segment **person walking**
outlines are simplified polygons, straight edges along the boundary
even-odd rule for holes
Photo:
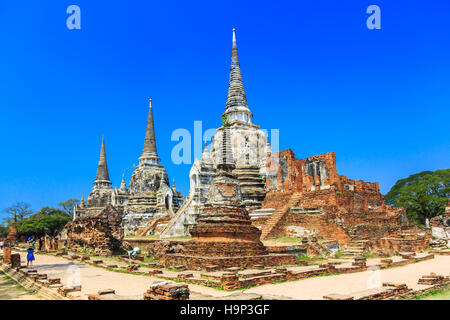
[[[32,268],[33,261],[35,260],[34,254],[34,250],[32,245],[31,244],[27,250],[27,268],[31,265]]]

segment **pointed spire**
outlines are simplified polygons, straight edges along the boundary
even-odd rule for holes
[[[163,174],[161,174],[160,179],[160,187],[163,185],[168,185],[167,181],[168,182],[167,180],[166,182],[166,176]]]
[[[209,150],[207,146],[207,143],[205,139],[204,149],[203,151],[201,160],[204,162],[210,162],[211,158]]]
[[[105,148],[104,138],[102,135],[102,142],[100,155],[97,172],[96,179],[98,181],[102,180],[103,181],[109,181],[109,175],[107,166],[107,162]]]
[[[172,189],[175,193],[176,190],[175,181],[175,178],[173,178]]]
[[[127,188],[124,176],[124,172],[123,174],[121,183],[120,188],[121,191],[127,191]]]
[[[157,154],[155,136],[154,124],[153,117],[152,105],[152,101],[153,100],[149,99],[149,109],[145,139],[142,156],[141,157],[142,159],[147,158],[145,159],[152,158],[156,160],[156,162],[160,162]]]
[[[246,96],[244,91],[241,73],[238,55],[237,48],[235,29],[233,29],[232,55],[231,62],[228,93],[225,111],[233,111],[238,110],[242,111],[243,108],[248,110],[248,106]]]
[[[266,154],[268,154],[272,153],[272,149],[269,141],[269,134],[267,133],[266,143],[265,150]]]

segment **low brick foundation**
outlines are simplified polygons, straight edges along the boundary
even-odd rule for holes
[[[230,267],[240,267],[244,266],[248,268],[255,265],[276,266],[290,264],[295,264],[295,256],[288,254],[273,254],[258,256],[221,257],[209,257],[187,256],[179,254],[169,254],[160,258],[160,263],[166,267],[177,265],[185,265],[187,269],[194,270],[202,270],[206,271],[205,267],[209,265],[217,266],[217,270],[223,270]]]

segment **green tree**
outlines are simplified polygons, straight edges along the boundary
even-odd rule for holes
[[[35,236],[39,237],[45,234],[46,231],[53,236],[57,235],[71,219],[71,215],[62,210],[54,208],[48,207],[42,207],[38,212],[26,219],[17,223],[17,229],[19,233],[28,236]]]
[[[230,125],[228,120],[227,115],[222,115],[221,119],[222,121],[222,126],[224,127],[228,127]]]
[[[21,221],[32,214],[33,212],[31,209],[31,205],[23,202],[18,202],[13,205],[3,210],[9,217],[3,220],[9,225],[16,219],[17,221]]]
[[[58,215],[70,217],[72,215],[65,212],[67,211],[65,211],[60,209],[49,207],[45,206],[47,207],[43,207],[37,212],[33,215],[32,214],[31,218],[44,215],[47,216],[51,216]]]
[[[57,204],[61,207],[62,207],[63,210],[70,215],[73,215],[73,209],[75,206],[76,205],[80,204],[80,200],[72,198],[71,198]]]
[[[408,217],[413,222],[424,224],[426,218],[429,219],[444,212],[450,193],[450,169],[443,169],[434,171],[425,171],[412,175],[407,178],[399,180],[396,183],[386,195],[386,201],[388,204],[406,208]]]
[[[8,235],[9,231],[9,228],[3,225],[0,225],[0,238],[4,238]]]

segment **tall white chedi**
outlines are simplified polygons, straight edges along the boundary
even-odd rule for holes
[[[228,92],[225,110],[222,116],[222,126],[216,129],[216,134],[211,141],[211,152],[206,145],[201,159],[196,159],[190,171],[190,191],[185,203],[166,227],[160,236],[165,237],[184,236],[189,235],[189,228],[196,224],[196,219],[203,209],[216,167],[220,162],[224,128],[228,128],[231,138],[232,151],[235,162],[237,176],[246,175],[245,180],[250,180],[253,188],[251,192],[258,200],[245,198],[246,193],[244,192],[244,202],[257,207],[264,195],[263,181],[266,170],[266,163],[268,152],[272,152],[265,132],[257,125],[252,122],[253,115],[248,106],[243,84],[237,49],[235,28],[233,29],[232,52]],[[245,183],[241,183],[244,191],[246,190]],[[259,178],[261,182],[254,182]],[[259,184],[258,188],[253,187]]]
[[[233,155],[236,162],[236,166],[243,165],[252,165],[260,167],[261,174],[264,174],[266,161],[266,134],[261,130],[259,125],[252,123],[253,115],[248,106],[246,95],[244,90],[238,55],[237,48],[235,29],[233,29],[232,54],[229,81],[229,86],[225,110],[222,116],[223,122],[229,126],[230,130]],[[217,131],[212,142],[211,155],[217,166],[220,156],[218,152],[221,147],[224,126],[222,125]]]

